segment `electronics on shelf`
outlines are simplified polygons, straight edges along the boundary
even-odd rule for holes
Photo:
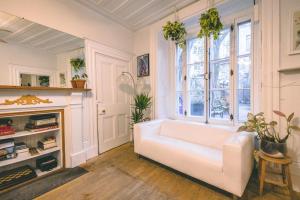
[[[57,167],[58,163],[56,158],[52,156],[45,156],[47,157],[40,158],[36,160],[36,167],[42,171],[42,172],[44,171],[48,171],[53,169]]]

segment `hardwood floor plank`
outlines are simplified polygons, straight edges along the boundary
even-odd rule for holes
[[[73,200],[126,200],[201,200],[229,200],[233,198],[230,194],[201,181],[197,180],[150,160],[145,158],[138,159],[133,150],[133,146],[129,143],[112,150],[101,155],[96,158],[89,160],[83,167],[90,172],[68,183],[45,194],[37,198],[39,200],[52,200],[56,199]],[[271,188],[266,184],[264,194],[260,197],[258,191],[258,180],[254,175],[251,179],[241,200],[289,200],[288,191],[277,188]],[[296,196],[300,199],[299,192]]]

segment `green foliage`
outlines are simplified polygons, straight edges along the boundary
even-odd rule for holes
[[[79,74],[80,70],[84,69],[85,67],[85,63],[84,59],[78,58],[74,58],[70,60],[70,63],[73,69],[76,74],[72,77],[72,80],[85,79],[89,78],[87,77],[89,76],[85,73],[84,73],[80,76]]]
[[[39,76],[39,80],[41,85],[45,84],[49,84],[49,76]]]
[[[182,48],[184,47],[186,42],[185,38],[187,33],[185,29],[184,24],[177,21],[173,22],[173,23],[169,21],[163,27],[163,33],[164,37],[166,40],[170,39],[173,41],[174,41]]]
[[[292,120],[294,117],[294,113],[291,113],[288,117],[283,113],[279,111],[272,111],[277,115],[286,119],[286,131],[287,133],[285,137],[281,138],[279,134],[277,126],[279,122],[273,121],[267,123],[264,116],[264,113],[259,113],[255,115],[251,114],[253,113],[248,113],[247,120],[244,124],[244,125],[240,126],[237,131],[239,132],[243,131],[250,132],[257,132],[261,140],[266,140],[271,142],[280,143],[285,143],[289,137],[292,133],[292,131],[300,131],[300,127],[293,125],[292,124]]]
[[[151,102],[152,98],[147,95],[149,94],[145,94],[141,93],[143,94],[139,94],[134,97],[134,101],[133,110],[131,114],[131,124],[132,126],[137,123],[145,121],[145,120],[144,116],[146,111],[151,107]]]
[[[220,32],[223,28],[223,24],[221,22],[219,14],[217,9],[215,8],[211,8],[205,13],[201,14],[201,17],[199,18],[200,28],[201,28],[199,34],[198,32],[198,37],[202,38],[203,37],[210,37],[212,34],[215,41],[218,37]]]

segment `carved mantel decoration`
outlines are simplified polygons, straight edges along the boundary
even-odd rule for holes
[[[5,102],[4,103],[0,103],[0,105],[15,105],[13,104],[22,105],[34,105],[43,103],[46,104],[54,103],[48,99],[41,99],[36,96],[32,95],[24,95],[19,98],[15,100],[5,100]]]

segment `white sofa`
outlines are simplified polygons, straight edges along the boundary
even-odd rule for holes
[[[198,123],[174,120],[156,120],[148,122],[140,123],[134,126],[134,152],[156,161],[186,174],[215,186],[231,193],[237,196],[241,197],[249,180],[253,167],[253,137],[247,133],[236,133],[234,128],[221,127]]]

